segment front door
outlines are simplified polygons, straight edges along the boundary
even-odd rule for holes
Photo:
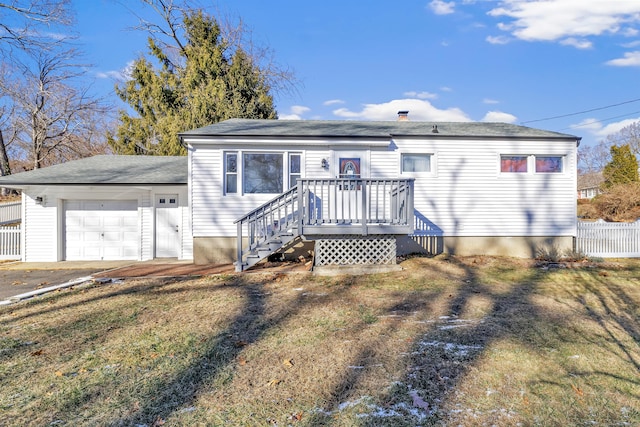
[[[180,253],[180,220],[181,218],[177,194],[157,194],[155,201],[155,257],[160,258],[168,257],[173,258],[179,257]]]
[[[335,194],[332,203],[336,208],[336,220],[351,224],[358,221],[362,218],[362,190],[361,186],[355,184],[343,183]],[[334,151],[334,164],[337,168],[336,178],[349,179],[368,178],[368,153],[365,151]]]

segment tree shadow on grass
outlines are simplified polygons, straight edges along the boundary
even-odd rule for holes
[[[279,311],[269,312],[269,295],[266,291],[266,285],[275,278],[270,275],[265,279],[258,279],[255,275],[237,275],[233,281],[225,283],[225,288],[233,287],[241,291],[244,296],[244,304],[238,315],[231,319],[228,326],[221,332],[207,339],[203,346],[204,350],[193,362],[170,378],[163,378],[156,381],[141,398],[143,402],[135,413],[113,421],[111,425],[129,425],[144,424],[151,425],[167,418],[180,409],[192,406],[205,386],[219,384],[223,386],[231,380],[228,368],[236,365],[238,357],[244,347],[257,343],[270,330],[276,328],[288,319],[302,311],[312,300],[306,299],[301,292],[287,304],[286,308]]]
[[[465,387],[483,387],[482,383],[475,383],[474,376],[478,365],[484,358],[491,357],[488,347],[502,342],[515,344],[539,360],[547,359],[545,344],[551,347],[565,339],[584,339],[585,336],[565,335],[563,329],[566,322],[547,308],[537,305],[535,298],[547,272],[532,267],[518,277],[518,281],[507,288],[483,283],[473,267],[466,263],[458,262],[453,258],[452,262],[465,272],[456,293],[449,296],[448,314],[433,321],[415,341],[408,361],[406,377],[394,383],[388,391],[375,399],[375,403],[363,404],[355,425],[368,426],[392,425],[396,426],[437,425],[452,423],[474,424],[473,417],[477,415],[472,408],[455,406]],[[347,372],[343,383],[335,387],[331,402],[319,413],[310,418],[306,425],[344,425],[340,414],[346,406],[358,402],[358,397],[349,392],[364,378],[365,371],[356,373]],[[601,301],[606,313],[630,336],[637,338],[637,320],[617,311],[625,305],[637,308],[636,303],[618,287],[599,284],[594,287],[586,286]],[[527,409],[527,388],[535,388],[537,383],[528,383],[523,386],[523,394],[515,400],[516,405],[508,410],[496,408],[483,415],[486,422],[508,425],[521,415],[531,422],[530,414],[516,414],[517,409]],[[470,305],[479,298],[483,298],[490,307],[481,318],[469,319]],[[561,380],[566,394],[578,394],[582,391],[576,386],[573,390],[568,386],[574,373],[567,370]],[[608,307],[603,296],[599,296],[603,289],[609,289],[618,301],[616,308]],[[638,385],[637,372],[619,379],[632,387]],[[638,367],[628,348],[619,342],[621,352],[627,355],[629,365]],[[367,361],[372,348],[364,348],[355,359]],[[558,425],[552,415],[542,414],[538,420]],[[587,422],[589,416],[577,410],[572,418]],[[624,416],[613,414],[611,419],[625,420]],[[497,375],[509,376],[509,372],[503,371]],[[633,393],[627,390],[629,398],[633,399]],[[565,368],[561,362],[557,362],[560,369]],[[543,401],[547,396],[536,396]],[[517,370],[526,368],[513,366]]]

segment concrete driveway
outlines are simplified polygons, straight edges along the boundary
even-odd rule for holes
[[[215,274],[234,273],[235,269],[232,264],[207,265],[197,265],[190,261],[184,261],[173,259],[158,259],[149,261],[67,261],[44,263],[34,263],[12,262],[0,263],[0,306],[17,296],[38,290],[42,290],[76,280],[80,278],[113,279],[152,277],[198,277]],[[256,272],[270,271],[275,272],[289,272],[308,271],[308,266],[302,263],[282,263],[275,266],[269,265],[265,267],[256,269]]]
[[[105,273],[109,271],[131,265],[132,261],[120,261],[114,262],[108,261],[106,262],[72,262],[38,263],[9,262],[0,264],[0,301],[5,300],[17,295],[48,287],[65,283],[83,277],[92,276],[101,272]]]

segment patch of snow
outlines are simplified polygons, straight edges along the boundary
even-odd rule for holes
[[[467,356],[471,351],[475,350],[479,350],[483,348],[482,346],[478,345],[467,345],[452,343],[448,343],[437,341],[424,341],[419,343],[420,347],[442,347],[445,352],[461,357]]]

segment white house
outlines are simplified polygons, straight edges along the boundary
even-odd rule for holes
[[[512,255],[530,257],[542,246],[571,249],[576,231],[576,157],[579,138],[571,135],[500,123],[458,123],[330,121],[300,121],[235,119],[180,134],[188,149],[189,165],[189,188],[195,263],[241,260],[247,266],[249,257],[262,258],[296,237],[319,242],[342,240],[327,246],[329,254],[344,243],[344,238],[366,240],[355,243],[370,251],[384,243],[379,240],[368,247],[366,241],[378,237],[392,242],[399,254],[413,252]],[[340,179],[360,179],[349,185]]]
[[[162,257],[192,259],[197,263],[236,262],[241,270],[276,251],[315,250],[316,264],[375,263],[395,262],[395,255],[412,252],[532,256],[543,246],[571,249],[576,231],[576,156],[579,137],[504,123],[434,123],[407,121],[298,121],[233,119],[180,134],[189,156],[185,157],[100,156],[0,178],[0,186],[23,189],[23,261],[111,259],[145,260]]]
[[[22,261],[100,260],[147,260],[159,257],[172,257],[182,259],[193,259],[187,190],[187,159],[183,157],[111,156],[102,155],[0,178],[0,186],[22,189],[22,211]]]

